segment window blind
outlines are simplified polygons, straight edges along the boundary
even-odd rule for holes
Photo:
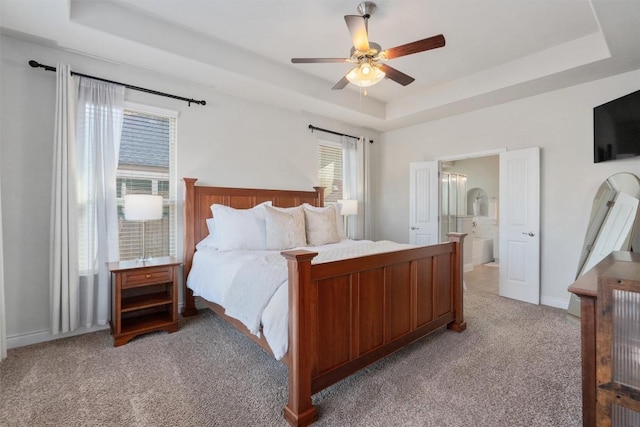
[[[120,259],[124,260],[138,258],[142,253],[142,224],[138,222],[126,221],[124,217],[124,196],[128,194],[149,194],[163,196],[164,211],[162,220],[146,222],[145,230],[146,254],[151,257],[176,256],[176,190],[175,167],[176,133],[177,118],[129,109],[125,109],[117,173],[117,189]]]
[[[337,201],[343,198],[343,151],[340,144],[332,143],[323,141],[318,143],[318,155],[319,185],[325,188],[324,197],[325,205],[337,203]]]

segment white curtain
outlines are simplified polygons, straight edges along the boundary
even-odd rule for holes
[[[77,329],[79,316],[78,283],[77,199],[76,192],[75,141],[75,106],[77,82],[71,75],[69,66],[65,64],[57,64],[56,104],[55,119],[52,189],[52,200],[50,250],[50,276],[51,322],[52,334],[64,333]]]
[[[372,239],[372,221],[370,183],[370,146],[365,137],[360,137],[358,141],[358,152],[357,156],[358,160],[358,175],[360,179],[358,181],[358,190],[359,198],[362,209],[362,215],[359,215],[358,225],[362,238],[367,239]]]
[[[79,212],[80,246],[80,308],[81,324],[86,327],[106,324],[109,317],[109,272],[106,263],[119,260],[117,207],[116,194],[116,173],[123,120],[124,98],[124,87],[87,78],[80,78],[78,94],[77,123],[77,176]]]
[[[1,194],[0,195],[0,361],[7,357],[6,338],[6,318],[5,313],[4,290],[4,278],[3,255],[2,211]]]
[[[343,136],[341,141],[343,152],[343,199],[358,200],[358,215],[347,217],[349,234],[348,238],[361,238],[359,220],[362,216],[362,199],[358,189],[359,178],[358,180],[358,140],[350,137]]]

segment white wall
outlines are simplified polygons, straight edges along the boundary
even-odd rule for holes
[[[1,185],[0,188],[0,361],[7,357],[6,329],[4,287],[4,264],[2,230],[2,220]]]
[[[53,122],[55,99],[55,73],[31,68],[27,62],[32,59],[44,64],[55,66],[59,62],[69,63],[75,71],[191,98],[207,100],[207,106],[189,106],[184,102],[130,90],[126,91],[126,100],[179,111],[178,128],[177,177],[198,177],[201,184],[229,186],[310,190],[317,182],[316,138],[321,134],[311,133],[308,128],[310,124],[354,135],[364,135],[369,139],[380,140],[378,133],[297,111],[288,111],[221,94],[212,89],[198,84],[99,60],[27,42],[3,35],[0,39],[0,88],[1,92],[0,145],[1,179],[7,330],[10,347],[49,339],[49,230],[51,191]],[[180,225],[178,256],[182,255],[182,234]],[[182,201],[182,187],[180,182],[178,199]],[[179,206],[180,217],[177,223],[182,224],[182,207]]]
[[[592,110],[594,106],[640,89],[640,70],[613,77],[552,92],[465,114],[386,133],[380,146],[376,226],[377,238],[394,240],[403,242],[408,241],[409,199],[409,162],[426,160],[504,148],[511,150],[537,146],[541,148],[541,302],[550,305],[567,306],[570,294],[565,289],[575,278],[577,263],[588,221],[593,197],[601,182],[611,174],[624,171],[640,174],[640,158],[593,164],[593,133]]]

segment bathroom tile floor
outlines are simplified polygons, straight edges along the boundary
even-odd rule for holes
[[[499,279],[499,268],[495,266],[483,265],[476,265],[472,271],[466,272],[464,274],[464,279],[467,289],[490,293],[498,295]]]

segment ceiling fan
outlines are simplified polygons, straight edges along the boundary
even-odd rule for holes
[[[356,7],[360,15],[348,15],[344,16],[349,31],[352,37],[353,45],[350,58],[292,58],[291,63],[352,63],[357,65],[332,87],[333,90],[343,89],[349,82],[361,87],[368,87],[376,84],[386,77],[404,86],[414,82],[414,78],[384,63],[388,60],[441,47],[445,46],[445,37],[441,34],[388,49],[382,50],[380,45],[368,40],[368,20],[376,9],[376,4],[372,2],[363,2]]]

